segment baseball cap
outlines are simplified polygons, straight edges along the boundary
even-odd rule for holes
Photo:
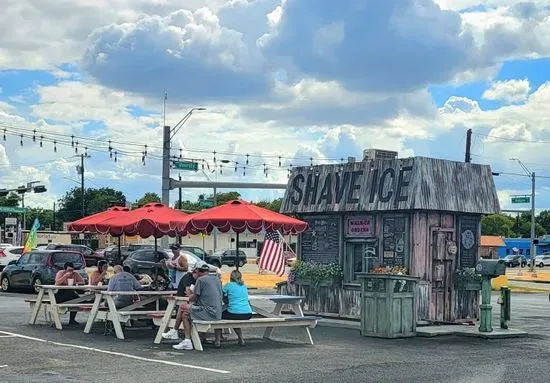
[[[210,269],[207,263],[203,261],[197,261],[195,265],[194,270],[205,271],[210,271]]]
[[[182,248],[178,245],[180,244],[172,244],[168,247],[172,250],[179,250]]]

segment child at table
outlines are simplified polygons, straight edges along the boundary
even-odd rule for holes
[[[55,278],[55,285],[62,286],[67,286],[70,279],[72,279],[74,285],[81,285],[85,283],[84,279],[76,271],[73,262],[65,262],[63,270],[58,271]],[[58,290],[55,296],[58,303],[62,303],[79,297],[75,290]],[[75,311],[71,311],[69,325],[78,325],[78,322],[75,320],[77,312]]]

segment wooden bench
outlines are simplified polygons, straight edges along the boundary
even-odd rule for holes
[[[37,298],[25,298],[24,301],[29,304],[31,314],[37,302]],[[47,306],[45,305],[43,306],[44,320],[47,322],[51,322],[52,320],[47,310]],[[50,303],[49,299],[44,298],[43,300],[42,298],[42,304],[48,304]]]
[[[314,328],[321,318],[313,316],[294,316],[290,317],[252,318],[248,320],[227,320],[211,321],[193,320],[192,323],[191,335],[194,348],[199,351],[203,350],[201,341],[198,333],[213,330],[231,328],[263,328],[272,329],[275,327],[303,327],[306,331],[306,342],[313,345],[313,341],[309,332],[309,328]],[[265,339],[270,339],[271,331],[266,332]]]

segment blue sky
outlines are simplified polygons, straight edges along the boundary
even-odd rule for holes
[[[50,192],[28,197],[28,204],[48,207],[75,184],[77,157],[88,146],[86,183],[90,187],[110,186],[122,190],[131,201],[149,191],[160,192],[160,153],[164,93],[168,93],[165,121],[172,126],[192,107],[206,107],[205,111],[195,112],[172,142],[173,155],[196,159],[214,172],[181,173],[185,180],[213,180],[286,183],[288,166],[324,162],[360,155],[363,149],[374,147],[398,151],[401,156],[420,155],[463,161],[466,129],[473,129],[473,161],[490,164],[496,172],[522,173],[520,165],[508,159],[515,156],[541,176],[550,176],[546,166],[550,159],[548,122],[550,37],[549,0],[526,2],[511,0],[401,0],[393,2],[367,2],[351,0],[342,5],[326,0],[249,0],[240,2],[195,0],[158,2],[151,0],[112,3],[60,0],[54,13],[49,5],[27,0],[7,0],[0,20],[4,26],[0,47],[0,133],[7,128],[7,141],[0,140],[0,187],[12,187],[38,179],[46,183]],[[510,195],[529,192],[528,178],[504,174],[495,180],[503,208],[511,208]],[[537,209],[550,208],[550,179],[538,178]],[[282,191],[241,191],[248,200],[270,199],[282,196]],[[207,190],[184,190],[184,198],[193,199]],[[32,130],[37,130],[37,142],[32,141]],[[145,165],[141,159],[147,146]]]

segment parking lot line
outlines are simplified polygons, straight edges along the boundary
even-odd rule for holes
[[[12,337],[47,343],[64,347],[68,347],[111,355],[119,356],[142,361],[167,365],[171,366],[188,368],[222,374],[227,374],[231,373],[230,371],[210,368],[174,362],[156,359],[147,358],[129,354],[105,350],[83,346],[52,341],[48,340],[4,331],[0,331],[0,336],[4,335]]]
[[[15,336],[12,335],[0,335],[0,338],[11,338]]]

